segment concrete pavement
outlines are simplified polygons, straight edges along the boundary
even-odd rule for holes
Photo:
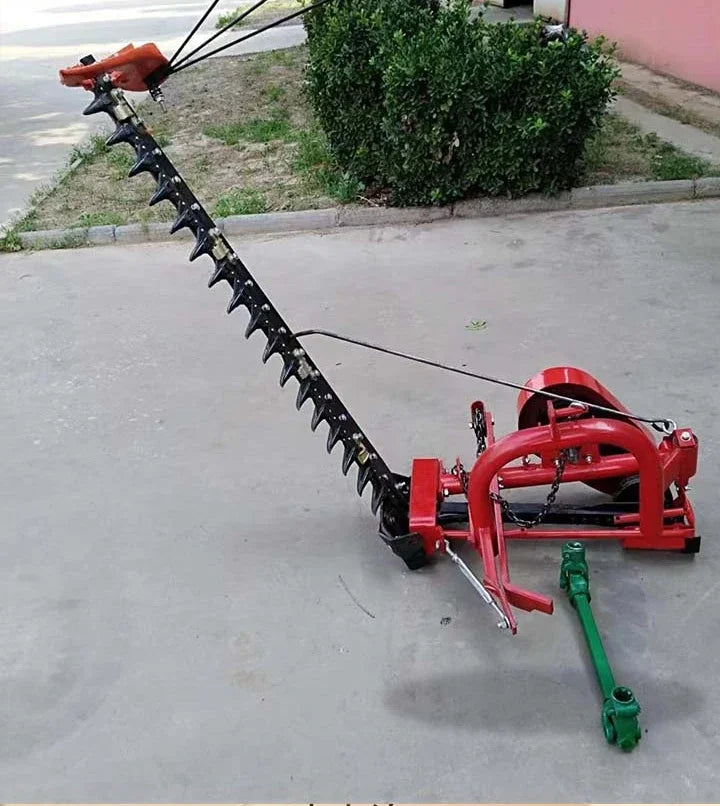
[[[698,556],[626,554],[610,543],[590,547],[594,605],[618,679],[634,689],[642,705],[643,741],[630,757],[607,746],[600,731],[598,693],[574,616],[557,588],[559,543],[511,547],[514,580],[556,597],[556,615],[521,614],[516,638],[498,632],[486,608],[448,562],[412,574],[379,542],[369,508],[308,426],[310,414],[294,412],[294,391],[279,389],[276,358],[261,366],[262,336],[244,341],[245,314],[223,315],[228,293],[204,287],[210,261],[187,264],[187,242],[6,255],[0,257],[0,318],[5,324],[0,355],[1,535],[2,547],[0,792],[6,801],[503,802],[705,802],[717,797],[720,705],[717,694],[718,462],[716,339],[720,201],[459,221],[236,241],[236,247],[293,327],[325,327],[521,381],[542,367],[568,362],[589,369],[629,407],[691,424],[700,436],[701,464],[692,493],[705,543]],[[307,340],[306,346],[394,469],[405,473],[413,455],[473,456],[466,415],[471,401],[481,396],[494,411],[499,434],[514,426],[514,393],[338,344]],[[467,330],[470,320],[486,320],[487,330]]]

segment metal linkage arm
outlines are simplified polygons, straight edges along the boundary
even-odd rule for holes
[[[637,718],[641,709],[631,689],[623,686],[617,686],[590,606],[589,572],[585,557],[585,548],[580,542],[565,543],[562,549],[562,562],[560,576],[560,587],[567,592],[569,598],[579,617],[603,697],[602,722],[606,740],[612,744],[617,744],[623,751],[630,752],[641,739],[641,731]]]

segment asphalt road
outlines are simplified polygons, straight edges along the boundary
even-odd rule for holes
[[[439,223],[413,228],[377,228],[248,240],[235,246],[293,327],[327,327],[522,382],[543,367],[569,362],[592,372],[631,409],[675,418],[699,433],[701,459],[692,494],[704,540],[699,556],[625,553],[612,542],[589,548],[595,611],[619,682],[631,686],[642,704],[643,742],[629,757],[604,743],[599,697],[575,617],[557,587],[559,543],[512,545],[513,580],[557,598],[554,616],[519,613],[518,636],[499,633],[487,608],[447,561],[413,574],[379,542],[368,506],[324,449],[324,427],[311,434],[308,411],[294,412],[294,392],[278,388],[278,360],[261,365],[262,336],[243,340],[244,314],[224,315],[227,293],[205,288],[209,260],[187,264],[187,242],[7,255],[0,257],[1,372],[0,403],[1,640],[0,791],[8,802],[228,802],[705,802],[717,799],[720,711],[717,689],[719,552],[716,322],[719,317],[720,202],[705,202]],[[514,393],[335,343],[305,343],[393,469],[406,473],[413,455],[473,458],[473,444],[466,425],[471,400],[486,399],[501,434],[514,427]],[[487,330],[468,330],[470,320],[486,320]]]
[[[3,189],[0,205],[0,224],[6,223],[23,207],[34,190],[48,183],[65,164],[71,147],[103,124],[80,114],[89,99],[84,92],[63,87],[58,80],[58,69],[77,63],[80,57],[92,52],[98,58],[111,54],[128,43],[139,44],[153,40],[166,55],[172,55],[207,6],[205,0],[175,0],[171,3],[155,2],[128,5],[125,0],[104,0],[100,6],[93,0],[69,4],[66,0],[0,0],[0,101],[3,111],[0,121],[0,185]],[[304,27],[292,25],[274,29],[228,51],[233,54],[298,45],[304,38]],[[215,11],[203,27],[208,34],[214,31]],[[237,6],[237,2],[223,2],[217,12]],[[216,45],[231,40],[227,33]]]

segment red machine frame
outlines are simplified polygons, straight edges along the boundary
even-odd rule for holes
[[[416,458],[412,463],[410,501],[410,531],[420,536],[427,555],[445,551],[445,540],[466,540],[480,553],[483,564],[483,584],[496,598],[514,634],[518,629],[511,607],[553,613],[553,600],[512,584],[509,577],[506,539],[618,539],[626,549],[697,551],[700,538],[695,536],[695,516],[685,491],[697,467],[698,440],[690,428],[676,428],[656,445],[650,430],[633,421],[610,416],[596,417],[587,406],[556,408],[552,400],[525,390],[518,397],[519,430],[495,440],[492,415],[479,400],[471,405],[471,415],[484,418],[487,445],[464,480],[457,464],[452,473],[436,458]],[[549,485],[554,480],[561,451],[570,452],[561,483],[583,482],[610,495],[623,479],[639,477],[639,511],[615,516],[613,528],[507,528],[502,518],[502,507],[496,497],[501,489]],[[584,403],[602,405],[623,412],[627,410],[592,375],[572,367],[555,367],[537,374],[525,386],[561,394]],[[446,529],[437,521],[442,503],[450,495],[466,495],[468,506],[468,529]],[[668,492],[674,483],[676,490],[675,496]]]

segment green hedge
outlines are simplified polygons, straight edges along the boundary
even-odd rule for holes
[[[305,22],[308,34],[307,92],[314,113],[341,168],[369,187],[388,192],[393,204],[445,203],[473,193],[520,195],[533,190],[551,192],[571,186],[579,174],[584,142],[598,127],[612,93],[611,84],[618,71],[602,39],[589,42],[584,34],[570,29],[563,40],[547,41],[540,21],[528,26],[484,23],[481,17],[471,22],[467,0],[337,0],[309,14]]]

